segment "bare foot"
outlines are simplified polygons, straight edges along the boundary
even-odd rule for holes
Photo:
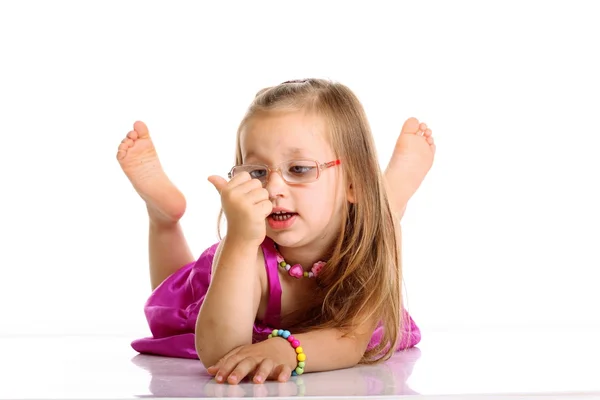
[[[415,118],[409,118],[404,124],[397,140],[393,154],[384,174],[392,210],[399,218],[403,216],[407,203],[417,190],[432,166],[436,148],[434,142],[431,131],[425,123],[421,123]]]
[[[123,170],[135,189],[146,203],[151,220],[161,222],[173,223],[179,221],[186,209],[186,201],[184,196],[168,178],[161,165],[147,127],[143,122],[138,121],[134,125],[134,130],[130,131],[127,136],[118,147],[117,158]]]

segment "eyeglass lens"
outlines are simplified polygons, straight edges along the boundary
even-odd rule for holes
[[[319,169],[317,162],[308,160],[294,160],[281,164],[279,167],[284,180],[290,183],[301,183],[313,181],[318,177]],[[242,165],[234,167],[232,174],[234,176],[244,171],[249,173],[252,178],[261,180],[261,182],[266,183],[269,172],[268,168],[262,165]]]

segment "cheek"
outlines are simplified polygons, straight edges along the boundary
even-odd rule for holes
[[[331,202],[330,199],[331,199],[330,194],[323,191],[318,191],[308,190],[301,193],[296,197],[295,201],[296,205],[302,207],[304,213],[308,213],[312,215],[318,215],[322,213],[324,209],[329,207]]]
[[[310,220],[318,222],[327,222],[333,217],[341,206],[341,201],[343,198],[343,191],[336,190],[335,183],[324,182],[322,186],[311,188],[301,194],[301,198],[297,199],[304,211],[306,217]]]

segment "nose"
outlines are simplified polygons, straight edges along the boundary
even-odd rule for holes
[[[287,185],[279,171],[271,171],[264,186],[269,193],[270,198],[282,197],[285,193],[286,188],[287,190]]]

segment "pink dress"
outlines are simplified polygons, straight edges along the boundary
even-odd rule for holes
[[[204,251],[198,260],[183,267],[169,277],[155,289],[145,304],[144,310],[152,336],[133,341],[131,345],[137,352],[173,357],[198,359],[195,348],[194,331],[197,317],[211,280],[212,263],[218,243]],[[254,342],[265,340],[272,330],[282,328],[279,323],[281,307],[281,285],[279,279],[275,247],[272,239],[266,238],[261,246],[264,255],[269,286],[269,296],[264,321],[255,320],[252,337]],[[403,309],[403,332],[397,348],[399,350],[414,346],[421,340],[420,331],[408,313]],[[378,327],[373,334],[368,349],[378,344],[382,337],[383,331],[382,327]]]

